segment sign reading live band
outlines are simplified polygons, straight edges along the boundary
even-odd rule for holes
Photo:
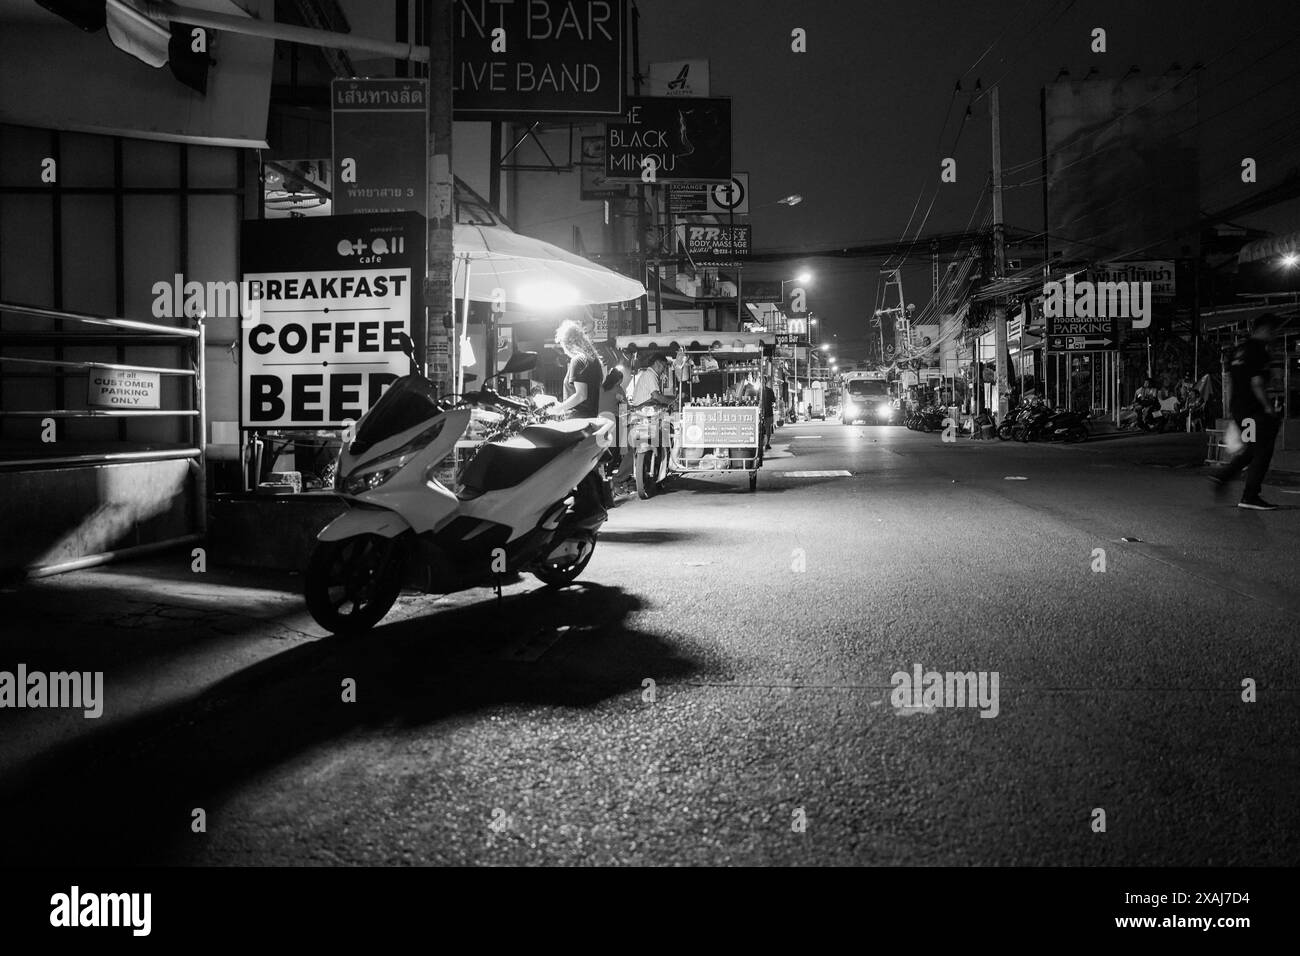
[[[241,425],[246,428],[337,428],[360,418],[393,380],[409,372],[409,362],[398,341],[401,332],[413,337],[418,351],[423,345],[417,322],[424,268],[425,217],[405,212],[375,215],[244,221],[241,233]]]
[[[453,73],[454,117],[458,120],[493,120],[531,115],[616,115],[624,112],[625,0],[461,0],[455,5],[453,27]]]

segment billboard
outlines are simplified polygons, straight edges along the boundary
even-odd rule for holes
[[[1199,200],[1198,162],[1195,138],[1197,88],[1195,77],[1130,78],[1117,80],[1100,78],[1052,83],[1044,90],[1047,162],[1048,223],[1053,249],[1069,260],[1125,259],[1138,252],[1156,259],[1175,258],[1198,243]]]
[[[749,256],[751,249],[752,230],[749,224],[737,225],[686,224],[679,228],[679,252],[684,251],[696,265],[729,264]]]
[[[1151,295],[1157,299],[1175,299],[1177,290],[1175,264],[1175,260],[1128,260],[1119,262],[1108,262],[1089,270],[1090,278],[1097,282],[1151,282]]]
[[[241,232],[241,422],[244,428],[336,428],[361,416],[392,381],[410,370],[398,340],[402,332],[421,342],[413,319],[418,313],[424,268],[425,219],[416,213],[404,213],[244,221]]]
[[[705,215],[747,215],[749,211],[749,175],[745,172],[737,172],[726,183],[674,183],[667,186],[669,210],[672,214],[682,216]]]
[[[641,183],[647,159],[653,162],[656,182],[729,182],[732,177],[731,148],[731,100],[723,98],[631,98],[624,122],[608,123],[606,129],[606,180]]]
[[[616,116],[624,111],[624,53],[626,46],[625,0],[458,0],[453,13],[453,89],[454,117],[458,120],[496,120],[552,115],[577,116]]]

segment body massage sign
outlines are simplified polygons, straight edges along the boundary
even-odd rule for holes
[[[417,213],[405,212],[377,214],[244,222],[242,234],[241,421],[244,428],[339,428],[345,420],[357,420],[395,379],[409,372],[409,362],[399,343],[400,332],[412,336],[419,351],[423,337],[412,318],[419,314],[424,266],[425,219]]]

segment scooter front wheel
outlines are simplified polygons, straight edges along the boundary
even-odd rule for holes
[[[655,455],[653,450],[635,452],[633,472],[638,497],[643,500],[649,499],[658,491],[657,470],[655,464]]]
[[[402,543],[398,540],[372,534],[363,534],[335,541],[321,541],[313,549],[306,572],[305,595],[308,610],[319,625],[334,634],[352,636],[367,632],[388,613],[400,593],[402,578]]]

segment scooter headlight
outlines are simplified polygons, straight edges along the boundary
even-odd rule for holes
[[[363,474],[349,477],[344,481],[344,491],[350,495],[358,495],[376,489],[385,483],[403,467],[399,465],[397,466]]]

